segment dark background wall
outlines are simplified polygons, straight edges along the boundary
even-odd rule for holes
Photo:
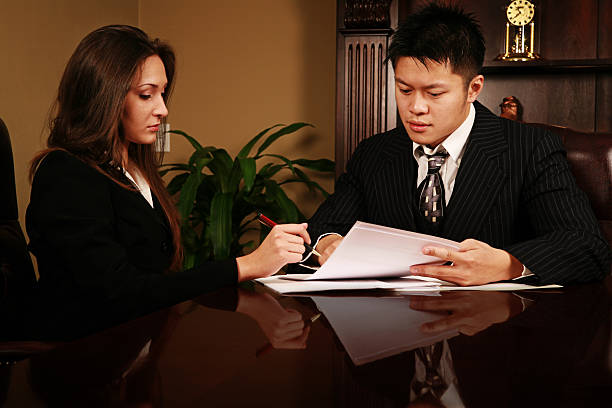
[[[524,121],[553,124],[585,131],[612,132],[612,0],[532,0],[536,7],[536,24],[539,40],[539,53],[545,60],[537,63],[494,62],[494,58],[502,51],[505,25],[505,8],[508,0],[458,0],[454,2],[474,14],[480,22],[487,45],[484,73],[486,78],[485,87],[479,100],[495,113],[499,113],[499,104],[504,96],[515,95],[524,106]],[[424,1],[408,0],[397,0],[399,21],[415,10]]]

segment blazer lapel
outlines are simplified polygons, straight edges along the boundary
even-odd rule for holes
[[[447,210],[443,227],[443,235],[450,239],[461,241],[467,238],[477,236],[488,211],[495,202],[507,173],[507,143],[498,118],[480,104],[475,101],[476,117],[456,179],[454,189]]]
[[[154,208],[152,208],[156,216],[156,220],[169,232],[170,231],[170,227],[168,219],[167,219],[160,202],[159,201],[156,196],[153,192],[151,192],[154,204]],[[150,205],[149,208],[151,208]]]
[[[414,197],[416,189],[416,181],[417,167],[412,152],[412,142],[400,122],[390,141],[384,147],[381,156],[382,166],[375,179],[379,180],[371,185],[381,191],[376,191],[377,199],[382,214],[374,215],[375,222],[401,229],[412,230],[416,228],[413,209]]]
[[[134,186],[135,190],[128,190],[128,192],[134,199],[133,201],[135,206],[138,206],[138,211],[143,210],[141,211],[147,214],[159,224],[169,231],[169,225],[162,208],[155,194],[151,191],[154,206],[152,207],[133,182],[127,177],[124,174],[121,181],[129,185]]]

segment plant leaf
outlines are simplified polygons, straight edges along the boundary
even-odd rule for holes
[[[189,173],[181,173],[176,176],[168,183],[167,188],[168,191],[171,196],[175,194],[180,191],[182,187],[185,183],[189,175]]]
[[[210,149],[214,150],[217,149],[212,147],[208,147],[201,150],[196,150],[191,156],[189,160],[189,164],[191,167],[188,171],[193,171],[194,167],[200,173],[204,167],[214,159],[212,155]]]
[[[185,132],[180,130],[171,130],[167,132],[180,135],[186,138],[192,145],[195,149],[199,151],[204,149],[202,145],[194,138],[190,136]]]
[[[320,184],[311,180],[307,182],[305,180],[298,178],[294,178],[292,179],[288,179],[281,182],[278,184],[281,185],[298,182],[300,183],[304,183],[308,185],[310,190],[315,189],[319,190],[326,199],[330,194],[330,193],[325,190]]]
[[[235,194],[239,189],[240,185],[240,181],[242,178],[242,174],[239,161],[235,160],[232,165],[231,171],[227,176],[227,183],[224,192]]]
[[[217,186],[214,180],[215,176],[204,174],[197,191],[196,197],[196,201],[194,211],[198,211],[202,217],[209,216],[210,212],[210,204],[215,194],[218,190]]]
[[[184,259],[183,266],[184,264],[184,269],[190,269],[194,267],[196,263],[196,254],[194,253],[189,252],[185,254]]]
[[[266,192],[278,205],[282,211],[284,215],[282,218],[286,223],[294,223],[298,221],[298,211],[295,205],[292,200],[290,200],[286,194],[282,189],[275,181],[271,180],[267,180],[265,183],[266,187]]]
[[[232,218],[233,194],[217,192],[213,198],[211,203],[210,220],[209,231],[210,229],[210,236],[213,248],[214,258],[220,260],[229,258],[230,254],[230,249],[232,241]]]
[[[259,157],[274,157],[279,159],[283,161],[288,168],[293,172],[294,171],[294,167],[292,161],[284,156],[275,154],[264,154]]]
[[[274,128],[280,126],[284,126],[281,124],[276,124],[262,131],[254,137],[243,147],[239,153],[238,152],[237,158],[244,158],[248,156],[250,152],[253,147],[262,136],[270,130]]]
[[[191,212],[193,208],[196,195],[199,185],[201,180],[202,174],[198,172],[193,172],[195,173],[190,173],[186,180],[181,189],[179,200],[177,207],[179,213],[181,217],[182,222],[185,223],[188,219]]]
[[[159,167],[164,169],[159,171],[160,176],[162,177],[171,171],[190,171],[191,169],[189,165],[187,164],[177,163],[174,163],[170,164],[163,164]]]
[[[219,172],[223,172],[227,176],[231,170],[233,166],[233,161],[225,149],[216,149],[211,152],[214,159],[214,165],[208,165],[214,173]]]
[[[242,177],[244,180],[244,187],[247,193],[251,190],[255,181],[256,175],[256,163],[255,159],[251,158],[238,158],[238,159],[242,173]]]
[[[298,159],[291,161],[295,164],[309,169],[322,172],[335,172],[335,162],[331,160],[327,159],[309,160],[311,159]]]
[[[311,192],[312,192],[314,187],[310,178],[300,169],[296,167],[295,169],[295,173],[299,178],[301,180],[306,184]]]
[[[230,191],[230,179],[233,166],[233,161],[225,149],[217,149],[211,152],[211,153],[214,158],[212,161],[207,164],[208,168],[217,176],[221,190],[225,193]]]
[[[268,163],[262,167],[257,174],[257,176],[258,176],[265,179],[270,178],[273,176],[285,167],[286,166],[272,163]]]
[[[307,123],[299,122],[298,123],[294,123],[284,127],[274,133],[267,138],[260,146],[257,151],[257,156],[259,156],[262,152],[279,138],[282,136],[292,133],[306,126],[313,127],[313,125]]]

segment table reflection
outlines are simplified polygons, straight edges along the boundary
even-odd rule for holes
[[[588,287],[569,288],[560,292],[539,292],[501,293],[475,292],[445,293],[438,297],[412,297],[410,306],[419,310],[444,311],[447,315],[421,326],[421,330],[431,333],[454,328],[463,334],[441,342],[446,356],[441,359],[446,384],[442,394],[427,391],[422,394],[415,392],[414,384],[422,380],[426,369],[419,361],[418,350],[393,356],[362,367],[347,365],[344,385],[347,407],[367,399],[391,406],[577,406],[604,406],[608,404],[612,383],[610,360],[610,296],[601,284]]]
[[[21,302],[4,302],[2,308],[4,351],[24,341],[42,346],[29,357],[0,369],[0,403],[9,406],[239,406],[247,405],[324,406],[565,406],[607,406],[612,389],[610,342],[611,324],[611,283],[571,287],[556,291],[490,292],[459,292],[408,296],[390,292],[325,293],[314,296],[280,296],[256,284],[226,288],[174,306],[143,304],[132,298],[105,300],[51,297],[49,293],[24,295]]]

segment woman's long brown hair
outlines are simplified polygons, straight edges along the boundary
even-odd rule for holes
[[[59,86],[57,99],[54,105],[46,149],[38,153],[32,161],[30,171],[31,179],[45,155],[54,150],[65,150],[126,188],[133,188],[122,182],[122,147],[125,137],[122,130],[121,118],[126,96],[138,71],[146,58],[156,55],[162,60],[168,81],[164,98],[165,103],[171,93],[175,69],[175,56],[171,46],[157,39],[152,40],[141,30],[135,27],[123,25],[111,25],[97,29],[86,36],[79,44],[68,62]],[[137,166],[161,205],[169,223],[173,238],[174,250],[170,270],[179,270],[182,264],[182,248],[180,234],[180,222],[177,210],[158,172],[163,154],[156,154],[153,145],[129,143],[128,154],[130,162]]]

